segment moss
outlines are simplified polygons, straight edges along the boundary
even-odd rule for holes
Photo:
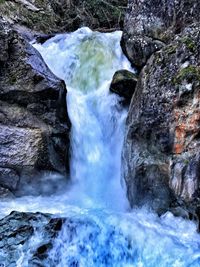
[[[12,85],[16,83],[17,79],[18,78],[14,75],[10,76],[10,80],[9,78],[10,81],[11,86]]]
[[[175,77],[173,79],[173,84],[180,84],[184,81],[187,81],[189,83],[196,81],[199,81],[200,83],[200,67],[194,66],[195,65],[191,65],[187,67],[179,70]]]
[[[161,57],[161,52],[159,51],[155,53],[155,62],[158,66],[159,65],[163,63],[162,55]]]
[[[181,40],[191,52],[194,52],[196,47],[196,45],[194,41],[190,38],[189,37],[185,37],[181,39]]]
[[[169,43],[172,39],[173,41],[174,35],[171,31],[165,31],[163,32],[162,30],[158,37],[158,39],[159,39],[165,43],[167,43],[165,44]]]
[[[188,165],[190,161],[187,159],[185,159],[184,162],[185,165]]]
[[[165,50],[167,54],[172,54],[176,52],[177,46],[178,45],[171,45],[167,46]]]

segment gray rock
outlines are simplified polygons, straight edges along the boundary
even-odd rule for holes
[[[133,65],[137,66],[140,70],[145,65],[147,61],[154,52],[161,49],[165,43],[169,43],[174,38],[175,34],[179,33],[188,25],[194,22],[199,22],[200,20],[199,12],[200,8],[200,2],[196,0],[189,1],[187,0],[142,0],[129,0],[127,12],[125,17],[124,30],[122,40],[122,47],[125,53]]]
[[[176,38],[158,52],[151,56],[140,75],[130,107],[127,122],[127,131],[125,139],[123,152],[124,170],[124,176],[126,181],[128,198],[132,206],[137,205],[149,204],[154,209],[159,212],[166,209],[177,199],[181,199],[185,202],[187,207],[194,209],[199,205],[199,179],[200,169],[199,165],[200,145],[199,134],[200,136],[199,119],[200,110],[199,103],[200,68],[199,64],[200,60],[199,46],[200,40],[200,29],[198,24],[194,24],[185,28],[182,33],[176,36]]]
[[[22,177],[23,181],[32,177],[37,175],[41,172],[48,171],[54,171],[66,175],[68,166],[69,133],[70,127],[66,104],[66,88],[64,82],[56,77],[49,69],[38,52],[19,34],[15,31],[4,21],[0,19],[0,34],[7,42],[6,46],[0,42],[0,51],[7,53],[7,61],[1,59],[0,78],[0,169],[5,171],[0,174],[0,185],[4,186],[13,192],[19,189]],[[11,170],[6,173],[5,170]]]

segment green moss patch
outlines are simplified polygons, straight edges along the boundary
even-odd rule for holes
[[[200,83],[200,67],[194,66],[195,65],[191,65],[187,67],[179,70],[176,76],[174,77],[173,82],[175,84],[180,84],[184,81],[189,82],[187,83],[191,83],[197,81],[199,81]]]
[[[167,53],[168,54],[172,54],[176,52],[177,46],[178,45],[170,45],[166,47],[165,50]]]
[[[182,37],[182,41],[191,52],[194,52],[196,48],[196,44],[195,43],[192,39],[188,37],[184,37],[183,39]]]

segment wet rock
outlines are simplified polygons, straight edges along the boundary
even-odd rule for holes
[[[133,65],[134,65],[140,69],[145,65],[147,61],[154,52],[161,49],[165,43],[168,43],[173,40],[175,35],[181,32],[188,25],[194,22],[199,22],[200,20],[199,14],[200,6],[199,1],[194,0],[190,1],[184,0],[172,0],[168,1],[164,0],[128,0],[128,7],[125,19],[123,36],[122,39],[122,47],[125,53]]]
[[[149,204],[154,209],[159,212],[171,205],[174,199],[181,199],[189,207],[194,210],[199,201],[199,181],[200,167],[199,162],[200,142],[199,138],[200,132],[199,124],[200,118],[199,95],[199,87],[200,83],[199,66],[200,59],[199,48],[199,43],[200,29],[198,24],[194,24],[185,28],[181,34],[177,35],[175,39],[159,51],[152,55],[141,72],[131,104],[129,111],[127,122],[127,131],[123,150],[124,170],[124,176],[126,181],[128,198],[132,206],[137,205]]]
[[[197,206],[195,210],[195,214],[196,214],[198,219],[197,222],[197,228],[199,233],[200,231],[200,206]]]
[[[69,134],[70,124],[67,112],[66,101],[66,88],[64,82],[56,77],[47,67],[39,53],[20,35],[15,31],[4,21],[0,19],[0,33],[7,42],[7,46],[0,42],[0,48],[3,53],[7,53],[7,60],[0,58],[0,162],[0,185],[4,186],[13,192],[20,188],[21,176],[24,179],[33,177],[44,171],[54,171],[66,175],[68,163]]]
[[[135,88],[137,83],[137,75],[129,71],[125,70],[119,70],[114,74],[110,87],[110,91],[117,94],[122,97],[124,98],[126,103],[130,103],[132,97],[134,92],[135,92]]]
[[[56,35],[54,34],[38,34],[37,36],[36,34],[35,40],[36,38],[36,42],[41,44],[45,43],[48,39],[52,38]]]
[[[88,220],[74,217],[72,218],[56,218],[49,214],[21,212],[13,211],[11,214],[0,220],[0,263],[4,264],[4,266],[16,266],[17,261],[31,267],[36,266],[57,266],[60,262],[62,255],[61,256],[62,249],[58,246],[73,245],[77,241],[77,237],[80,233],[90,240],[90,242],[94,242],[95,238],[101,233],[100,227],[95,222]],[[86,248],[83,243],[77,244],[78,248],[82,252],[87,251],[87,246]],[[72,254],[69,258],[69,262],[77,261]],[[114,228],[109,235],[113,236]],[[54,251],[50,250],[54,247]],[[66,246],[66,254],[68,248]]]
[[[165,44],[160,41],[156,40],[153,40],[153,38],[138,36],[134,36],[132,40],[130,37],[125,37],[125,33],[122,38],[121,43],[122,49],[125,54],[132,64],[132,65],[140,70],[146,63],[147,61],[154,52],[161,49],[164,45]]]
[[[6,266],[12,266],[12,264],[16,266],[16,262],[25,251],[27,252],[29,248],[29,243],[31,238],[37,230],[42,229],[43,225],[47,224],[50,218],[50,215],[38,213],[34,214],[35,213],[26,213],[13,211],[11,214],[0,220],[0,262]]]

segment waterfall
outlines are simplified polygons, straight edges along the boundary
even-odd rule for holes
[[[59,77],[65,80],[68,90],[68,95],[67,99],[69,116],[72,123],[71,140],[71,179],[74,185],[71,189],[70,194],[72,200],[81,206],[102,207],[111,208],[117,210],[125,210],[128,205],[125,195],[120,183],[121,155],[124,127],[127,111],[119,104],[120,99],[117,95],[109,93],[109,87],[113,74],[120,69],[127,69],[132,70],[130,64],[123,54],[120,45],[121,32],[105,33],[92,32],[89,28],[82,28],[74,33],[59,35],[49,40],[43,45],[36,44],[35,46],[42,55],[44,59],[52,71]]]
[[[82,28],[73,33],[56,35],[42,45],[34,44],[35,48],[39,51],[52,72],[65,81],[68,89],[67,102],[69,116],[72,123],[71,140],[70,184],[67,190],[61,195],[32,197],[28,196],[0,203],[1,216],[13,210],[50,212],[56,217],[64,216],[70,219],[65,222],[49,253],[42,266],[53,267],[174,267],[195,267],[200,266],[200,238],[196,231],[195,223],[180,218],[176,218],[169,212],[160,217],[145,208],[130,210],[126,198],[120,175],[121,165],[121,154],[125,122],[127,114],[126,108],[122,107],[118,96],[109,92],[109,85],[116,70],[123,69],[131,70],[131,66],[121,51],[120,44],[121,32],[105,33],[92,32],[89,28]],[[28,259],[31,255],[31,248],[27,251],[21,247],[22,252],[16,266],[29,267]],[[30,242],[32,249],[41,243],[43,233],[37,232]]]

